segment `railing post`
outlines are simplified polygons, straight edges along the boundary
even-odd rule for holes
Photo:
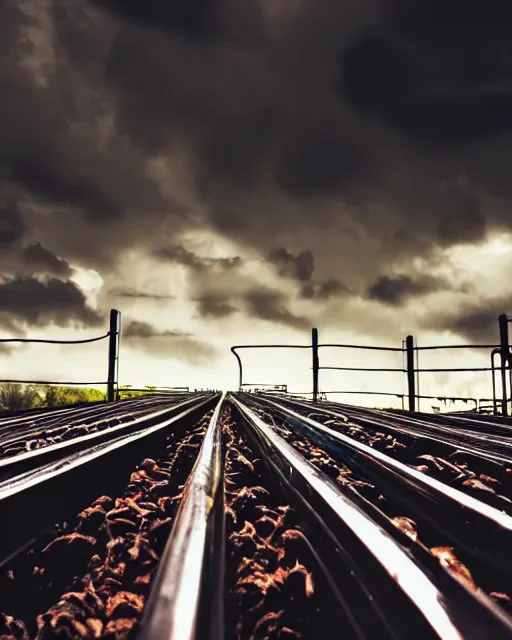
[[[120,329],[120,310],[112,309],[110,313],[109,340],[108,365],[107,402],[111,402],[115,400],[115,391],[116,383],[118,382],[117,377],[119,357]]]
[[[406,337],[406,362],[408,386],[408,391],[409,411],[414,412],[416,403],[415,375],[414,354],[414,338],[411,334]]]
[[[496,381],[495,377],[496,375],[495,356],[501,353],[501,349],[499,347],[492,350],[491,355],[491,363],[492,381],[493,403],[493,415],[498,416],[498,410],[496,392]]]
[[[239,379],[238,390],[240,393],[243,389],[243,372],[242,363],[241,359],[239,355],[236,351],[237,346],[233,346],[230,350],[236,358],[238,363],[239,373]]]
[[[502,391],[502,416],[508,416],[508,404],[507,381],[506,368],[510,358],[509,338],[508,329],[508,316],[505,314],[501,314],[498,318],[499,331],[500,345],[501,365]]]
[[[313,380],[313,402],[317,402],[318,398],[318,386],[319,366],[318,343],[318,329],[313,327],[312,332],[312,358]]]

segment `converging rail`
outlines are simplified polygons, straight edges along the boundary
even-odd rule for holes
[[[125,421],[107,428],[0,460],[0,519],[10,525],[0,529],[0,590],[5,608],[0,607],[0,634],[13,632],[14,612],[29,631],[24,637],[41,638],[67,633],[69,637],[137,637],[143,640],[227,640],[231,638],[328,637],[333,629],[342,629],[347,640],[475,640],[512,638],[512,514],[509,433],[512,427],[502,422],[393,412],[239,392],[144,398],[96,408],[87,414],[94,422],[117,417]],[[81,423],[82,410],[54,412],[74,424]],[[28,416],[17,426],[30,429]],[[0,421],[6,430],[13,420]],[[491,482],[497,491],[483,490]]]
[[[63,509],[65,504],[74,504],[75,497],[74,492],[86,489],[88,483],[85,477],[96,472],[100,464],[102,468],[100,479],[106,471],[105,464],[119,463],[120,453],[129,452],[139,458],[143,442],[166,431],[169,427],[179,424],[191,416],[195,416],[213,403],[214,395],[192,398],[176,405],[171,405],[125,424],[58,444],[43,448],[0,461],[0,521],[9,522],[9,526],[0,531],[1,567],[15,550],[20,548],[42,527],[52,522],[52,518]]]
[[[224,585],[224,481],[220,415],[225,398],[223,393],[213,414],[195,465],[187,483],[179,510],[162,558],[142,624],[141,639],[146,640],[195,640],[218,640],[224,637],[223,593]]]
[[[481,527],[486,527],[496,535],[492,543],[508,557],[507,546],[511,541],[512,518],[496,510],[420,476],[384,455],[326,428],[322,425],[270,400],[237,395],[233,401],[248,424],[258,435],[272,464],[280,471],[282,481],[290,485],[296,498],[330,537],[337,551],[329,557],[329,564],[345,564],[345,570],[331,574],[339,594],[348,599],[363,589],[366,607],[352,608],[352,636],[359,638],[374,638],[376,633],[385,638],[435,637],[445,639],[511,638],[512,622],[490,599],[478,592],[469,589],[420,545],[414,544],[395,527],[376,506],[351,489],[345,491],[311,463],[278,433],[279,428],[269,423],[246,404],[246,399],[256,406],[271,408],[284,417],[293,418],[295,426],[302,425],[307,439],[311,438],[338,456],[343,455],[338,444],[343,443],[343,451],[350,454],[350,461],[387,479],[388,490],[391,486],[408,507],[412,507],[411,495],[425,497],[417,506],[422,509],[428,501],[444,502],[447,509],[456,508],[458,514],[468,518],[466,528]],[[448,532],[452,539],[457,537],[456,528]],[[448,525],[438,524],[446,534]],[[316,437],[320,433],[327,435],[329,439]],[[357,568],[351,567],[352,562],[357,562]],[[347,578],[347,574],[352,577],[352,585]]]
[[[168,410],[179,400],[191,401],[200,395],[186,397],[176,396],[173,402],[162,403],[162,399],[138,400],[125,403],[120,408],[110,404],[96,404],[74,408],[60,409],[46,411],[42,410],[28,416],[24,414],[18,419],[11,418],[0,419],[0,465],[7,460],[18,461],[29,453],[34,456],[39,454],[42,449],[65,447],[72,441],[82,442],[85,436],[93,438],[110,437],[109,434],[115,434],[114,427],[126,428],[157,415],[163,404]]]
[[[366,428],[374,430],[384,429],[393,434],[404,434],[418,440],[430,441],[434,445],[445,444],[478,456],[501,463],[512,464],[512,427],[494,422],[487,423],[483,420],[475,422],[470,419],[434,414],[407,414],[382,410],[370,409],[337,403],[325,403],[314,405],[305,401],[282,399],[282,404],[291,408],[305,409],[317,415],[321,414],[345,421],[349,419]]]

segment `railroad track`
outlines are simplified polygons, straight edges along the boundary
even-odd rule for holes
[[[66,443],[59,454],[51,446],[32,452],[31,469],[13,471],[0,487],[0,517],[14,526],[14,537],[1,529],[0,638],[128,638],[190,640],[242,640],[340,637],[352,639],[512,638],[510,594],[512,515],[464,492],[280,402],[244,394],[216,395],[187,400],[133,429],[105,437],[105,431]]]
[[[508,509],[510,497],[512,476],[512,462],[511,437],[500,434],[493,436],[468,430],[465,423],[458,424],[457,420],[446,422],[434,420],[427,414],[405,414],[367,409],[342,405],[322,403],[318,405],[306,402],[280,399],[280,404],[294,409],[304,415],[311,417],[334,430],[347,434],[408,464],[415,465],[420,470],[431,474],[471,494],[476,494],[500,508]],[[504,496],[496,496],[503,488]]]
[[[194,396],[188,394],[170,397],[163,396],[124,401],[121,410],[118,405],[101,403],[94,403],[90,406],[70,407],[52,410],[46,409],[0,419],[0,459],[9,457],[66,440],[128,422],[140,416],[157,410],[159,406],[166,406]]]
[[[370,409],[337,403],[326,403],[314,404],[308,401],[286,400],[282,399],[283,403],[289,406],[302,406],[313,412],[323,413],[328,412],[332,416],[337,415],[342,418],[348,418],[363,423],[369,428],[382,426],[393,430],[397,433],[402,433],[417,436],[432,436],[439,440],[449,442],[454,445],[471,445],[485,455],[492,454],[512,459],[512,427],[507,424],[500,418],[480,420],[472,418],[439,414],[427,414]]]

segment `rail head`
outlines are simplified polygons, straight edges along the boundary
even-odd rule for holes
[[[224,392],[215,408],[194,467],[187,483],[171,534],[165,548],[141,625],[140,639],[145,640],[217,640],[223,637],[224,624],[222,610],[224,561],[222,542],[217,549],[214,541],[222,541],[224,537],[224,504],[223,463],[220,414],[226,396]]]
[[[314,466],[288,443],[268,424],[237,398],[233,396],[232,401],[253,428],[258,431],[274,450],[285,459],[291,469],[302,477],[313,492],[318,495],[362,543],[409,599],[442,640],[462,640],[466,638],[479,638],[482,628],[488,630],[493,629],[493,638],[507,638],[512,631],[510,620],[489,602],[478,594],[473,593],[455,579],[450,583],[450,596],[438,589],[438,582],[415,561],[402,546],[368,516],[363,510],[344,495],[332,480]],[[466,635],[465,631],[469,626],[467,616],[461,614],[461,596],[467,604],[474,600],[476,626],[472,634]],[[437,571],[445,577],[442,571]]]
[[[181,412],[161,421],[155,425],[141,429],[132,434],[125,435],[99,444],[93,444],[89,447],[50,463],[45,464],[0,482],[0,502],[55,477],[63,474],[85,464],[90,461],[146,437],[171,425],[181,420],[212,399],[208,398],[190,407],[183,407]]]
[[[164,418],[171,412],[181,416],[190,410],[188,406],[192,405],[191,409],[202,404],[209,399],[209,395],[206,400],[202,397],[195,397],[139,417],[126,423],[110,428],[30,451],[8,458],[0,460],[0,474],[2,478],[0,486],[10,478],[14,478],[19,475],[47,466],[49,462],[66,456],[69,452],[93,447],[103,442],[120,436],[135,429],[137,432],[150,427],[154,422]],[[0,499],[3,494],[0,488]]]
[[[455,488],[425,474],[367,445],[334,430],[283,405],[263,396],[259,401],[274,407],[286,415],[300,421],[317,432],[320,432],[360,453],[393,469],[403,477],[407,478],[421,486],[433,490],[473,512],[491,521],[504,530],[512,532],[512,515],[487,504]]]

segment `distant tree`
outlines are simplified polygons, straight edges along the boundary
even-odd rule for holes
[[[26,385],[14,383],[4,383],[0,385],[0,405],[3,410],[17,411],[40,407],[43,404],[41,395],[36,385]]]
[[[105,394],[96,389],[77,387],[66,387],[47,385],[27,385],[16,383],[4,383],[0,385],[0,410],[19,411],[29,409],[45,407],[54,407],[85,402],[95,402],[105,400]]]

